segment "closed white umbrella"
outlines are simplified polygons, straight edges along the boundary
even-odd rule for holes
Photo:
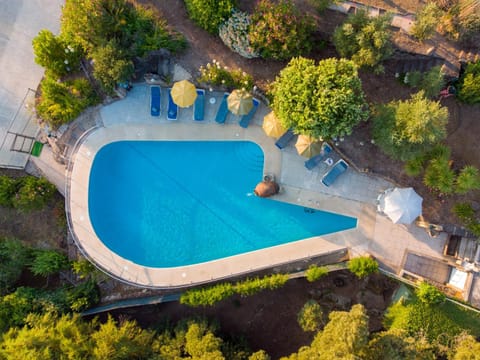
[[[396,188],[390,191],[386,191],[379,201],[379,209],[392,220],[393,223],[411,224],[416,218],[422,214],[422,206],[423,198],[416,193],[413,188]]]

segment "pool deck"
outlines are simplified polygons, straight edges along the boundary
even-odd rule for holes
[[[379,193],[394,185],[388,182],[366,174],[357,173],[351,167],[330,187],[324,186],[320,180],[329,167],[323,163],[311,171],[304,167],[305,158],[297,154],[293,142],[282,151],[275,146],[275,139],[266,136],[261,127],[263,117],[271,110],[261,103],[250,126],[245,130],[238,125],[239,118],[230,114],[223,126],[213,121],[222,93],[207,93],[205,107],[205,121],[197,122],[192,119],[192,108],[179,108],[178,121],[166,120],[166,90],[162,89],[162,111],[160,117],[150,117],[148,85],[137,85],[129,92],[127,97],[102,108],[99,114],[99,122],[104,124],[85,138],[73,158],[74,164],[70,178],[70,210],[73,229],[83,248],[102,268],[127,281],[150,287],[175,287],[207,282],[270,267],[295,260],[309,258],[341,249],[348,248],[352,255],[372,254],[378,259],[382,268],[397,273],[401,268],[405,255],[409,250],[441,259],[446,234],[431,239],[424,230],[414,225],[397,225],[376,212],[376,199]],[[227,258],[194,265],[163,269],[140,266],[118,256],[105,247],[95,234],[89,220],[88,209],[88,182],[91,164],[96,152],[103,145],[116,140],[166,140],[251,140],[260,145],[265,153],[264,173],[274,174],[281,187],[281,193],[275,199],[307,207],[355,217],[359,220],[357,228],[260,250]],[[210,105],[209,98],[215,98],[215,103]],[[339,156],[333,153],[332,157],[336,160]]]

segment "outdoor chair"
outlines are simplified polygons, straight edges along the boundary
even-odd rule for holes
[[[321,153],[312,157],[306,161],[305,162],[305,167],[309,170],[311,170],[327,158],[327,156],[331,153],[332,149],[328,143],[324,142],[322,146],[322,148]]]
[[[230,94],[226,91],[223,96],[222,100],[216,114],[215,121],[220,124],[224,124],[226,120],[228,113],[229,113],[227,99]]]
[[[348,165],[343,159],[339,159],[333,166],[322,178],[322,183],[327,187],[333,184],[339,176],[347,170],[348,166]]]
[[[253,106],[249,113],[245,115],[242,116],[240,120],[239,125],[244,128],[247,128],[257,109],[260,103],[258,102],[260,101],[254,98],[253,99]]]
[[[205,94],[205,90],[203,89],[196,89],[197,95],[197,97],[194,103],[194,107],[193,118],[196,121],[200,121],[204,120],[204,112]]]
[[[159,116],[160,114],[161,93],[160,88],[159,86],[152,86],[151,89],[150,107],[151,109],[151,116]]]
[[[293,131],[294,130],[288,129],[275,143],[275,145],[280,149],[281,149],[285,148],[294,137],[295,135]]]
[[[175,104],[171,95],[171,88],[169,88],[168,91],[168,100],[167,119],[170,120],[177,120],[178,110],[178,106]]]

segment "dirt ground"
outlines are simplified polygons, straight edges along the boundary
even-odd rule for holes
[[[177,61],[194,75],[198,75],[198,68],[214,59],[231,68],[240,68],[252,75],[259,87],[265,89],[268,83],[273,81],[286,62],[257,59],[245,59],[228,49],[219,38],[211,35],[196,26],[189,20],[183,3],[173,0],[156,1],[152,0],[140,0],[143,4],[151,7],[160,13],[174,29],[185,35],[190,46],[185,53],[178,57]],[[387,157],[376,146],[371,144],[370,125],[368,122],[359,125],[350,136],[338,145],[338,149],[358,168],[392,180],[400,186],[413,186],[424,199],[424,217],[431,222],[443,224],[459,222],[450,211],[454,204],[467,200],[476,204],[480,203],[480,192],[471,193],[466,196],[451,196],[441,197],[430,191],[423,185],[421,177],[411,178],[404,173],[402,164]],[[442,100],[442,104],[448,107],[450,115],[446,144],[452,149],[453,169],[459,171],[466,163],[480,168],[480,142],[477,135],[480,131],[480,105],[471,106],[460,103],[453,98]],[[415,91],[395,80],[394,58],[385,64],[385,73],[380,75],[364,72],[360,74],[368,103],[384,103],[397,99],[406,99]],[[307,12],[313,16],[318,26],[316,38],[327,42],[327,46],[315,48],[309,57],[319,59],[337,56],[335,50],[329,41],[331,34],[337,25],[344,21],[345,15],[329,10],[319,15],[307,0],[296,0],[295,2],[302,12]],[[367,4],[402,13],[412,13],[425,3],[417,0],[394,0],[386,2],[374,0],[367,0]],[[424,48],[425,44],[417,43],[405,34],[400,35],[403,47],[407,36],[409,50],[414,51],[416,46]],[[239,2],[240,9],[252,13],[257,0],[246,0]],[[434,41],[441,42],[440,47],[451,49],[452,53],[458,50],[458,46],[447,41],[438,35]]]
[[[219,322],[222,338],[235,338],[244,337],[254,351],[264,349],[275,359],[296,352],[301,346],[310,344],[314,334],[304,332],[297,323],[297,314],[301,308],[308,300],[313,299],[319,302],[325,315],[332,310],[344,310],[348,311],[353,304],[362,303],[366,306],[369,317],[369,326],[371,331],[378,331],[383,327],[381,322],[384,311],[388,305],[397,283],[381,275],[373,275],[366,280],[360,281],[348,271],[344,270],[329,274],[320,281],[309,283],[304,279],[289,280],[284,287],[275,291],[266,291],[246,298],[242,298],[237,296],[223,301],[213,307],[197,308],[188,307],[175,302],[151,306],[142,307],[140,312],[137,308],[112,312],[113,317],[135,319],[141,324],[147,326],[153,326],[167,320],[173,323],[183,318],[200,315]]]

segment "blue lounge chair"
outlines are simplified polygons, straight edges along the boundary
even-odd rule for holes
[[[294,137],[295,136],[294,132],[290,129],[289,129],[276,141],[275,145],[280,149],[281,149],[285,148]]]
[[[305,167],[309,170],[311,170],[315,167],[321,162],[329,155],[332,150],[332,148],[325,141],[322,146],[322,150],[320,154],[316,155],[305,161]]]
[[[178,107],[174,102],[171,95],[171,88],[169,88],[168,91],[168,106],[167,119],[170,120],[177,120],[178,108]]]
[[[322,178],[322,183],[327,187],[333,184],[339,176],[347,170],[348,166],[348,165],[343,159],[339,159],[333,166]]]
[[[240,120],[239,125],[244,128],[247,128],[257,109],[259,105],[259,101],[257,99],[253,98],[253,106],[249,113],[247,114],[242,116]]]
[[[151,106],[151,116],[159,116],[160,114],[161,90],[160,92],[160,86],[152,86],[151,89],[150,108]]]
[[[201,89],[196,89],[197,95],[194,105],[193,119],[197,121],[201,121],[204,120],[204,112],[205,94],[205,90]]]
[[[227,101],[227,97],[231,94],[225,92],[217,112],[216,116],[215,121],[220,124],[224,124],[226,120],[228,113],[229,113]]]

